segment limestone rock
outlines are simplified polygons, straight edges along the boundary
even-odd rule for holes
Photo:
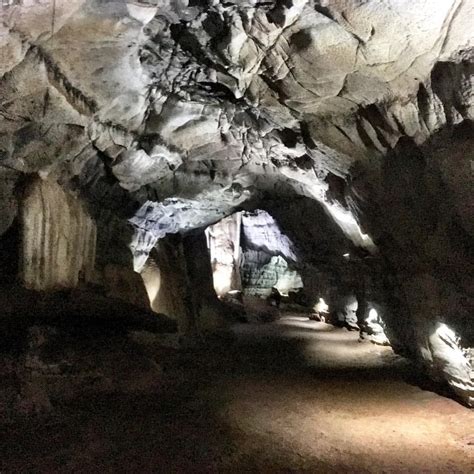
[[[48,188],[74,193],[86,202],[94,224],[69,193],[56,207],[62,218],[39,199],[48,192],[41,188],[27,241],[42,245],[25,251],[25,278],[33,287],[75,286],[82,268],[87,276],[91,269],[93,233],[97,230],[98,262],[130,265],[127,247],[131,247],[135,271],[142,271],[159,240],[170,234],[186,234],[213,224],[238,210],[270,209],[285,220],[288,236],[312,264],[300,271],[304,282],[315,296],[334,300],[334,281],[352,272],[343,270],[343,254],[378,259],[381,272],[369,263],[363,267],[384,282],[382,290],[391,297],[382,301],[388,336],[398,351],[417,359],[433,322],[444,322],[461,337],[464,347],[474,348],[471,252],[473,235],[472,154],[474,108],[472,0],[402,2],[398,0],[353,2],[329,0],[181,2],[103,0],[6,0],[0,10],[0,239],[14,224],[22,188],[28,175],[48,177]],[[291,260],[297,255],[279,238],[278,245]],[[52,271],[39,279],[46,255]],[[328,255],[338,268],[329,279]],[[267,235],[257,250],[273,245]],[[50,238],[57,238],[61,248],[53,251]],[[419,302],[421,295],[429,301],[429,310]],[[314,265],[321,254],[319,269]]]
[[[27,288],[39,290],[48,290],[56,288],[72,288],[77,286],[80,280],[85,282],[92,280],[95,265],[96,229],[94,222],[81,202],[65,192],[54,182],[36,180],[27,188],[22,205],[22,227],[21,276]]]

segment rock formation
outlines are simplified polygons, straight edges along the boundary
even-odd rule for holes
[[[207,228],[206,233],[210,254],[213,276],[214,288],[218,296],[222,296],[226,294],[230,291],[242,291],[242,285],[240,272],[241,258],[241,230],[242,218],[241,213],[236,213]]]
[[[328,264],[348,253],[354,257],[355,271],[335,273],[327,291],[336,302],[335,283],[361,273],[370,275],[365,299],[379,307],[394,349],[424,364],[433,375],[449,382],[466,403],[474,405],[472,367],[467,352],[474,347],[472,246],[474,214],[472,185],[474,96],[472,23],[474,4],[471,0],[352,1],[320,0],[221,1],[143,0],[6,0],[0,6],[0,233],[1,247],[12,242],[13,228],[24,245],[22,269],[26,284],[43,289],[58,285],[74,286],[91,275],[93,255],[100,274],[107,264],[148,272],[147,262],[168,235],[202,230],[238,210],[266,209],[274,216],[307,259],[320,260],[317,274],[310,267],[300,273],[305,287],[311,288],[311,281],[328,281]],[[35,190],[27,191],[31,179],[38,180]],[[56,200],[54,210],[47,202]]]
[[[85,281],[92,281],[95,263],[96,228],[93,220],[84,208],[81,202],[64,192],[58,184],[37,180],[28,187],[22,206],[22,232],[21,257],[22,277],[25,287],[38,290],[48,290],[64,287],[76,287],[81,279]]]
[[[242,246],[243,251],[242,266],[242,277],[245,293],[265,296],[269,296],[273,287],[286,296],[289,292],[303,287],[303,283],[295,265],[298,259],[295,253],[294,245],[287,236],[282,233],[274,219],[265,211],[258,210],[252,213],[244,212],[242,216],[243,239]]]

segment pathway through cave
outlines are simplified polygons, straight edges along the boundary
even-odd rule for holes
[[[424,380],[413,376],[416,372],[411,364],[395,355],[389,348],[358,341],[358,334],[293,314],[287,314],[276,322],[262,324],[236,324],[230,334],[218,337],[202,348],[185,351],[163,350],[157,357],[164,371],[165,381],[161,386],[137,395],[93,395],[74,401],[60,403],[54,415],[43,422],[31,420],[2,431],[0,472],[353,472],[471,472],[474,465],[474,414],[458,403],[422,388]]]

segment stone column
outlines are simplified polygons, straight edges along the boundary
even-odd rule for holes
[[[222,296],[232,290],[242,290],[240,271],[240,244],[241,222],[241,213],[236,213],[223,219],[206,230],[213,274],[213,284],[217,295]]]

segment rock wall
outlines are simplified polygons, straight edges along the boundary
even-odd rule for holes
[[[186,288],[184,270],[182,242],[180,236],[168,236],[158,242],[150,257],[141,273],[153,311],[166,315],[178,321],[184,322],[187,316],[184,300]]]
[[[189,313],[192,313],[194,320],[191,325],[190,329],[196,328],[198,332],[211,332],[225,327],[231,319],[229,312],[225,305],[218,299],[213,286],[213,275],[210,261],[210,254],[208,248],[205,234],[201,231],[184,237],[183,244],[187,283],[190,297],[186,300],[186,304],[190,305]]]
[[[241,213],[237,212],[206,229],[206,233],[211,260],[211,264],[213,273],[214,288],[218,296],[222,296],[232,290],[242,290],[240,271],[241,251],[240,243],[241,227]]]
[[[270,255],[279,255],[288,260],[294,262],[298,260],[294,243],[281,230],[278,224],[272,216],[264,210],[257,209],[255,212],[242,212],[242,226],[243,234],[242,245],[244,249],[249,249],[257,251],[262,251]]]
[[[453,354],[443,362],[442,376],[460,392],[459,383],[448,374],[456,372],[466,388],[464,400],[472,404],[472,387],[474,383],[467,369],[470,361],[459,357],[450,348],[452,344],[438,335],[436,327],[442,323],[460,338],[459,347],[468,349],[474,346],[472,316],[474,309],[472,278],[472,223],[474,214],[472,204],[472,173],[471,166],[473,158],[471,142],[473,135],[472,125],[464,123],[454,128],[442,131],[421,147],[408,139],[401,140],[391,153],[376,167],[362,171],[352,183],[351,197],[361,210],[361,215],[385,258],[386,268],[393,275],[392,293],[400,304],[386,322],[390,330],[397,334],[397,338],[404,350],[429,368],[432,373],[441,371],[432,347],[445,347],[446,354]],[[435,345],[426,342],[438,339]],[[368,174],[372,185],[368,187]]]
[[[292,270],[284,258],[278,255],[277,256],[269,254],[263,251],[245,250],[243,254],[241,269],[243,288],[245,294],[250,295],[256,295],[266,297],[270,295],[273,287],[278,289],[281,294],[287,295],[290,291],[294,291],[299,288],[304,287],[300,276],[296,270]]]
[[[46,180],[36,179],[26,187],[24,198],[21,202],[21,251],[20,272],[22,281],[27,288],[38,290],[47,290],[76,287],[81,282],[92,281],[94,272],[96,244],[96,226],[85,207],[78,199],[67,193],[55,182]]]
[[[273,287],[277,288],[282,294],[288,294],[288,292],[303,287],[301,277],[295,269],[290,268],[288,262],[295,263],[298,259],[293,242],[281,231],[277,223],[270,214],[262,210],[256,210],[255,212],[242,212],[242,255],[241,266],[242,284],[244,292],[249,295],[269,296]]]
[[[150,309],[150,304],[147,295],[146,288],[140,275],[134,272],[132,266],[127,266],[112,264],[107,264],[102,271],[102,280],[100,282],[104,287],[106,295],[111,298],[122,300],[141,308],[146,309]]]
[[[177,321],[179,331],[185,342],[195,344],[203,333],[224,327],[230,319],[226,319],[226,308],[218,299],[215,291],[209,251],[207,247],[207,240],[204,232],[200,231],[186,236],[171,235],[159,240],[141,273],[153,310],[158,313],[164,314]]]
[[[27,184],[19,203],[20,211],[19,226],[13,226],[4,234],[3,239],[10,238],[9,247],[13,253],[17,244],[19,263],[18,270],[21,282],[26,288],[42,291],[47,291],[84,286],[89,284],[94,285],[111,298],[120,299],[144,309],[150,308],[145,288],[139,274],[135,273],[132,266],[132,254],[124,242],[124,234],[123,223],[114,227],[115,219],[105,220],[98,216],[91,215],[91,211],[85,206],[82,199],[66,191],[53,180],[43,180],[38,178]],[[10,284],[15,276],[10,269]],[[16,243],[10,236],[16,231]]]

